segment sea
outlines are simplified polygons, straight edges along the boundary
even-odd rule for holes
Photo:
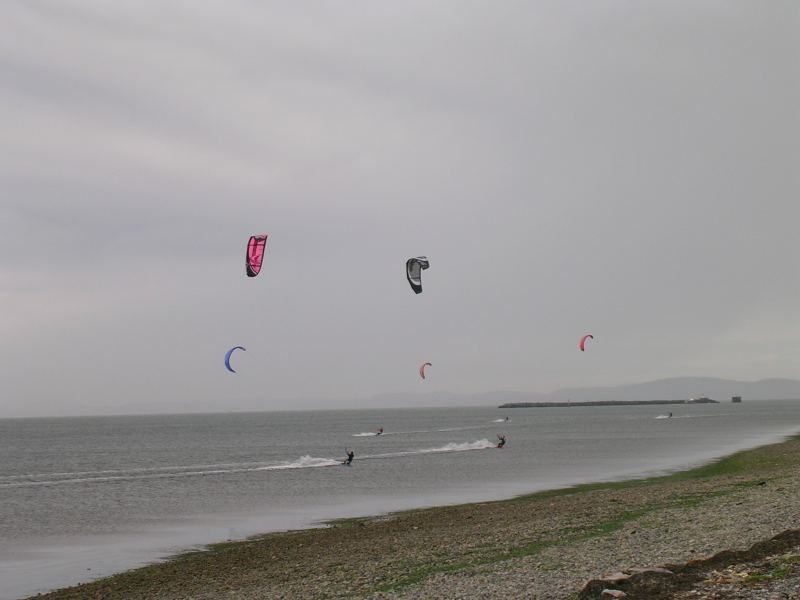
[[[13,599],[86,581],[150,563],[215,542],[242,539],[259,533],[322,526],[330,519],[381,514],[410,508],[498,499],[586,482],[609,481],[659,474],[702,464],[735,451],[777,441],[800,431],[800,400],[707,404],[497,409],[493,407],[273,412],[182,415],[0,419],[0,599]],[[352,466],[341,466],[348,447],[355,453]],[[507,437],[505,448],[496,448],[498,434]]]

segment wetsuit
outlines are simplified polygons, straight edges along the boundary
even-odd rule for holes
[[[504,446],[506,442],[505,437],[501,437],[497,438],[499,439],[497,446],[497,448],[501,448]]]
[[[346,451],[348,457],[342,464],[346,465],[350,465],[352,462],[354,457],[354,453],[351,449]]]

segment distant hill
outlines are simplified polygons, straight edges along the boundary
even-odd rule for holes
[[[755,381],[740,381],[707,377],[675,377],[648,382],[615,386],[576,388],[563,388],[549,393],[500,391],[461,395],[447,392],[409,395],[405,394],[387,394],[373,397],[375,405],[419,407],[423,406],[492,405],[521,402],[568,402],[678,400],[705,396],[721,402],[729,402],[732,396],[742,396],[744,402],[756,400],[777,399],[800,399],[800,380],[772,378]]]

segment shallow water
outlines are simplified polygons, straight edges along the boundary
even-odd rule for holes
[[[264,532],[305,526],[328,518],[380,513],[401,508],[499,498],[586,481],[608,480],[673,470],[777,439],[800,430],[800,401],[766,401],[741,404],[518,409],[466,408],[0,420],[0,598],[13,598],[86,580],[148,562],[192,546]],[[348,446],[355,450],[355,460],[351,468],[338,466]],[[506,449],[494,449],[497,433],[508,435]]]

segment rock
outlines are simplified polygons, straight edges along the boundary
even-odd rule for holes
[[[662,567],[652,567],[648,568],[634,568],[626,569],[626,572],[619,572],[597,579],[589,581],[583,588],[578,596],[580,600],[593,600],[603,598],[624,598],[634,592],[634,597],[650,598],[649,595],[640,595],[644,592],[646,594],[651,590],[660,588],[665,581],[674,577],[673,571]],[[610,595],[605,592],[612,592],[624,595]],[[612,588],[607,586],[622,587],[622,590]]]
[[[605,576],[600,579],[601,581],[616,584],[623,582],[628,580],[630,576],[627,574],[620,572]]]
[[[648,568],[634,568],[628,569],[629,574],[650,573],[667,574],[671,575],[675,573],[674,572],[664,568],[658,567],[652,567]]]

